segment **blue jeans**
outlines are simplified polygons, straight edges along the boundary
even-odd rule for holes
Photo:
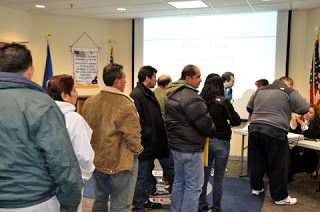
[[[95,194],[95,198],[92,211],[95,212],[108,212],[108,208],[109,194],[110,196],[110,210],[113,212],[125,212],[127,208],[129,208],[132,203],[133,194],[136,182],[138,169],[138,159],[135,157],[132,171],[122,171],[116,174],[105,174],[95,171],[94,170],[93,176],[94,190]]]
[[[197,212],[198,208],[199,197],[202,189],[204,176],[203,165],[203,152],[187,153],[179,152],[171,150],[173,158],[174,163],[175,175],[172,192],[171,200],[170,212]]]
[[[206,201],[207,190],[207,186],[210,175],[210,171],[214,161],[214,182],[212,194],[213,198],[212,209],[221,209],[221,204],[223,185],[225,171],[227,164],[229,156],[230,148],[230,140],[222,140],[215,138],[210,139],[209,148],[208,163],[208,167],[204,167],[204,184],[202,190],[199,201],[199,208],[209,205]]]
[[[133,207],[132,211],[136,212],[140,211],[143,212],[144,210],[144,206],[145,202],[149,199],[149,195],[153,194],[152,193],[152,185],[149,181],[153,178],[151,178],[152,175],[152,171],[154,167],[154,159],[150,159],[152,160],[139,160],[139,162],[138,175],[134,194],[133,203]]]

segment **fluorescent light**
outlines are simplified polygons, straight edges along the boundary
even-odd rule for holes
[[[45,8],[47,6],[43,5],[35,5],[36,8]]]
[[[126,8],[117,8],[118,11],[126,11]]]
[[[260,0],[264,2],[272,1],[273,0]]]
[[[170,2],[166,2],[169,4],[174,7],[178,9],[182,9],[199,8],[204,8],[209,7],[208,5],[203,2],[199,0],[195,1],[186,1]]]

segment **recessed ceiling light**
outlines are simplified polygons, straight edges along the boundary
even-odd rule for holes
[[[36,8],[45,8],[47,6],[43,5],[35,5]]]
[[[117,8],[118,11],[126,11],[126,8]]]
[[[182,9],[199,8],[203,8],[210,7],[207,4],[202,1],[198,0],[196,1],[186,1],[170,2],[166,2],[169,4],[178,9]]]
[[[266,2],[271,1],[273,0],[260,0]]]

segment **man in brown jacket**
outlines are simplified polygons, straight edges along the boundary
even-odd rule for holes
[[[85,103],[83,109],[83,116],[93,130],[93,134],[91,143],[95,154],[94,164],[96,168],[93,174],[95,197],[94,203],[92,211],[108,211],[108,206],[109,194],[111,197],[111,211],[124,211],[131,205],[137,177],[138,165],[138,156],[143,150],[140,133],[141,131],[138,114],[132,99],[123,93],[126,81],[126,76],[123,70],[123,66],[118,64],[113,63],[106,66],[103,70],[103,79],[106,86],[102,90],[99,94],[89,98]]]

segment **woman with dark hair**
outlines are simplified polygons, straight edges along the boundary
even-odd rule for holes
[[[298,134],[302,134],[306,137],[313,139],[320,139],[320,122],[319,109],[317,105],[311,103],[309,110],[306,114],[302,116],[292,115],[290,126],[290,131]],[[294,181],[293,177],[296,173],[301,172],[312,173],[317,167],[319,156],[316,151],[311,149],[295,146],[290,151],[290,165],[288,177],[288,182]]]
[[[94,157],[94,152],[92,148],[90,143],[92,134],[92,130],[82,116],[75,112],[75,106],[77,102],[78,95],[75,88],[74,79],[69,75],[58,75],[50,79],[48,83],[47,90],[48,95],[53,98],[65,117],[66,125],[75,154],[79,163],[83,181],[89,180],[95,168],[93,163]],[[78,212],[82,212],[82,207],[81,202],[78,208]]]
[[[208,111],[210,114],[216,127],[216,132],[210,140],[209,144],[208,167],[204,167],[204,183],[199,201],[199,212],[210,211],[211,206],[206,201],[207,185],[209,178],[212,165],[214,160],[214,184],[212,193],[213,197],[212,211],[219,212],[221,208],[222,188],[225,170],[226,169],[229,156],[231,133],[231,126],[238,126],[241,124],[241,120],[239,116],[228,99],[224,95],[224,87],[222,78],[217,74],[209,74],[205,81],[204,87],[200,95],[205,101],[208,107]]]

